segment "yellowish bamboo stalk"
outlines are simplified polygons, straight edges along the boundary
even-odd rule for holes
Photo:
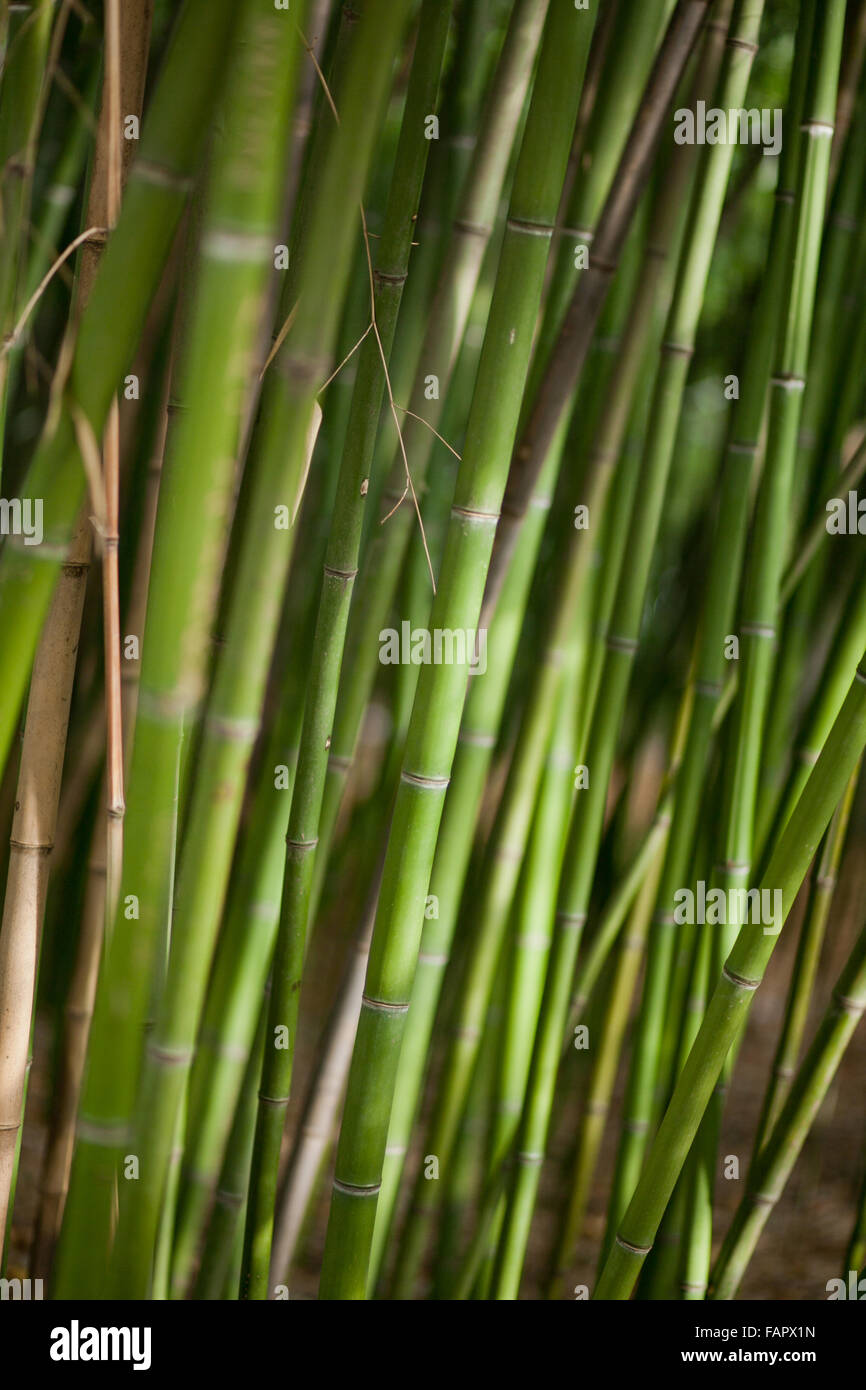
[[[5,1230],[14,1189],[15,1156],[21,1124],[39,946],[47,889],[49,857],[53,848],[84,595],[92,547],[91,528],[86,506],[79,518],[37,651],[26,715],[11,840],[11,855],[0,937],[0,1230]],[[114,59],[107,62],[85,225],[104,230],[83,244],[74,312],[76,316],[88,301],[112,218],[119,205],[122,165],[119,116],[121,111],[141,113],[153,0],[132,0],[125,6],[122,23],[116,0],[111,1],[115,20],[108,25]]]

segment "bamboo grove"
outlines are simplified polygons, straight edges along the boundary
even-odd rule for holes
[[[819,0],[1,0],[0,93],[0,530],[0,1225],[4,1279],[36,1279],[61,1299],[821,1299],[866,1278],[866,917],[866,551],[866,85],[866,1]]]

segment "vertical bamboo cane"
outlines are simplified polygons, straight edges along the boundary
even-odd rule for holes
[[[554,0],[548,14],[530,110],[517,169],[498,274],[480,362],[437,597],[431,613],[431,629],[473,630],[477,628],[485,578],[505,480],[503,462],[513,440],[557,204],[559,200],[595,14]],[[363,1298],[395,1077],[436,838],[459,729],[467,667],[465,663],[423,667],[420,675],[391,831],[340,1140],[320,1296]]]

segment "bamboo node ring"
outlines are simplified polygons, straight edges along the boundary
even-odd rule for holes
[[[499,518],[499,512],[489,512],[463,507],[456,504],[451,507],[451,516],[461,516],[473,520],[498,522]]]
[[[615,1236],[616,1244],[628,1253],[641,1256],[646,1256],[653,1249],[651,1244],[646,1246],[633,1243],[626,1240],[618,1234]]]
[[[638,647],[638,643],[635,639],[618,636],[614,634],[608,634],[605,639],[605,644],[609,649],[619,651],[626,653],[632,653],[636,651]]]
[[[446,790],[450,782],[450,777],[427,777],[402,770],[400,775],[402,780],[410,785],[425,789],[442,791]]]
[[[834,997],[836,1003],[840,1010],[848,1014],[855,1015],[859,1015],[866,1011],[866,1001],[860,1000],[836,993]]]
[[[547,238],[552,236],[554,228],[551,224],[539,223],[527,220],[508,218],[506,225],[509,230],[524,234]]]
[[[735,972],[731,970],[725,965],[722,972],[723,976],[731,983],[737,987],[746,990],[753,991],[759,987],[761,980],[753,980],[739,975]]]
[[[362,1005],[370,1009],[375,1011],[393,1015],[406,1014],[409,1009],[409,1003],[396,1003],[374,999],[364,993],[362,996]]]
[[[381,1189],[381,1183],[377,1183],[368,1185],[357,1185],[344,1182],[334,1177],[333,1184],[334,1190],[351,1197],[376,1197]]]

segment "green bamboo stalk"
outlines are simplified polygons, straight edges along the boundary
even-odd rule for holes
[[[53,0],[35,0],[34,6],[8,14],[9,25],[0,86],[0,168],[4,172],[0,189],[0,223],[4,231],[0,248],[0,326],[4,347],[0,360],[0,462],[2,457],[11,375],[11,363],[6,341],[12,333],[20,306],[20,285],[25,269],[24,246],[35,163],[36,146],[45,105],[44,87],[46,64],[54,19]]]
[[[91,553],[91,526],[86,516],[80,516],[37,649],[24,726],[0,944],[5,966],[0,975],[6,997],[0,1011],[3,1022],[1,1047],[5,1057],[0,1150],[0,1223],[5,1228],[14,1200],[15,1181],[10,1150],[15,1147],[16,1129],[12,1116],[16,1109],[22,1121],[26,1080],[26,1038],[31,1030],[51,851],[55,840],[60,789],[85,592]],[[120,181],[112,197],[113,179],[122,180],[121,163],[110,154],[119,136],[111,134],[115,117],[107,67],[86,212],[87,224],[110,223],[117,212],[112,205],[121,192]],[[127,110],[139,111],[144,89],[149,21],[148,5],[132,4],[122,30],[115,31],[118,51],[110,70]],[[89,246],[82,256],[74,303],[74,314],[88,303],[101,256],[101,247]],[[32,11],[30,21],[39,24],[40,12]]]
[[[370,1264],[370,1293],[376,1280],[392,1218],[423,1081],[444,975],[450,954],[479,811],[507,695],[509,678],[525,613],[532,573],[540,544],[557,459],[552,453],[549,466],[541,475],[532,513],[515,555],[489,635],[487,672],[470,684],[430,880],[431,915],[424,924],[405,1035],[403,1039],[385,1155]],[[442,1151],[441,1139],[431,1140],[437,1155]],[[433,1195],[429,1182],[423,1190],[424,1196]]]
[[[717,1103],[708,1109],[680,1179],[683,1188],[680,1211],[674,1213],[672,1222],[673,1248],[677,1256],[678,1269],[671,1270],[671,1282],[684,1301],[703,1301],[706,1297],[712,1241],[712,1213],[716,1159],[722,1108]],[[681,1071],[695,1038],[706,1009],[708,995],[712,986],[715,945],[712,932],[703,929],[694,945],[692,978],[684,1012],[677,1075]]]
[[[757,791],[766,713],[770,696],[780,586],[788,538],[784,524],[794,493],[794,472],[813,315],[826,194],[845,7],[842,3],[816,14],[813,47],[819,56],[807,89],[793,234],[786,277],[788,296],[780,315],[774,374],[770,380],[766,456],[746,565],[739,621],[741,641],[741,675],[732,718],[723,793],[725,812],[713,882],[728,894],[749,881],[754,849]],[[710,1146],[719,1129],[723,1091],[716,1090],[712,1112],[704,1121],[702,1141]],[[717,932],[715,970],[720,968],[735,938],[737,921]],[[709,1267],[709,1239],[704,1248],[705,1265]],[[733,1065],[733,1055],[728,1060],[726,1078]]]
[[[462,1000],[427,1147],[434,1149],[447,1170],[476,1056],[493,977],[532,814],[533,788],[540,775],[560,673],[561,648],[572,647],[576,657],[585,642],[583,611],[577,601],[587,579],[589,551],[585,534],[575,531],[572,491],[566,480],[554,500],[549,543],[560,558],[549,561],[557,577],[553,602],[538,596],[539,608],[546,609],[541,661],[535,664],[509,774],[487,850],[487,863],[479,907],[474,912],[477,922]],[[439,1187],[419,1180],[398,1266],[399,1288],[407,1291],[425,1243],[424,1225],[429,1226],[438,1203]],[[496,721],[491,722],[490,673],[482,686],[476,684],[467,714],[466,737],[493,742]],[[549,498],[564,442],[564,431],[551,449],[539,479],[527,530],[537,525],[537,504],[550,505]],[[617,294],[609,302],[610,325],[614,333],[638,266],[631,257]],[[512,565],[494,619],[493,630],[497,663],[503,658],[497,622],[501,603],[508,600],[515,573]],[[463,873],[455,878],[444,855],[441,860],[441,880],[451,896]],[[469,761],[469,749],[460,748],[455,766],[455,791],[463,760]],[[566,795],[572,778],[563,779],[561,770],[556,774]],[[481,750],[471,755],[479,765],[485,756]],[[514,562],[524,553],[522,535]],[[442,836],[449,834],[448,810]],[[576,609],[574,624],[567,614]]]
[[[495,1076],[490,1099],[492,1115],[485,1165],[488,1173],[495,1172],[510,1153],[519,1118],[549,948],[556,885],[564,846],[564,830],[573,796],[576,723],[575,713],[578,679],[577,651],[560,653],[565,669],[553,732],[525,850],[512,911],[509,938],[500,953],[505,977],[502,993],[503,1022]],[[499,1217],[490,1222],[491,1255],[495,1249]],[[447,1296],[447,1289],[441,1284],[439,1296]]]
[[[644,1170],[622,1222],[595,1291],[595,1298],[627,1298],[653,1242],[660,1222],[729,1049],[740,1032],[778,937],[759,924],[744,925],[728,958],[648,1156]],[[862,661],[847,697],[801,797],[776,846],[760,887],[782,893],[782,918],[787,917],[815,851],[866,744],[866,669]]]
[[[214,959],[190,1077],[189,1115],[174,1245],[173,1276],[175,1296],[179,1298],[189,1282],[200,1236],[214,1191],[244,1077],[271,958],[278,919],[285,848],[284,798],[293,778],[300,721],[298,702],[287,697],[263,752],[260,776],[254,792],[250,821],[243,836]]]
[[[372,899],[346,965],[339,991],[322,1037],[317,1064],[308,1086],[306,1098],[286,1172],[275,1225],[271,1263],[271,1284],[287,1279],[311,1198],[320,1174],[324,1157],[335,1136],[338,1109],[343,1096],[355,1036],[366,969],[379,879],[377,874],[373,887]]]
[[[613,612],[602,679],[606,701],[595,710],[586,746],[591,756],[590,785],[578,798],[571,822],[557,906],[555,934],[521,1126],[515,1179],[497,1258],[494,1293],[497,1298],[516,1298],[544,1151],[578,945],[587,912],[603,820],[608,785],[638,636],[653,549],[658,531],[684,389],[731,162],[731,148],[717,145],[702,160],[689,213],[689,223],[666,327],[642,465],[640,508],[629,525],[629,565],[623,568]],[[744,95],[763,5],[743,0],[736,7],[723,67],[718,100],[725,110],[739,106]]]
[[[606,386],[588,459],[588,471],[582,487],[594,532],[604,560],[594,592],[587,600],[592,612],[592,636],[581,698],[579,753],[581,760],[599,686],[605,651],[604,643],[626,547],[626,531],[616,519],[631,512],[639,475],[640,445],[626,434],[631,422],[642,416],[648,356],[655,353],[672,291],[670,268],[675,263],[683,231],[697,152],[695,145],[677,146],[666,169],[665,178],[652,198],[645,244],[635,290],[615,362]],[[726,4],[706,26],[692,86],[693,99],[711,99],[721,63],[731,8]],[[615,469],[617,512],[605,508]],[[632,431],[642,438],[644,424],[632,424]]]
[[[553,442],[576,385],[634,213],[647,180],[669,104],[707,13],[707,4],[697,0],[678,0],[657,56],[593,237],[589,266],[582,272],[567,308],[544,375],[522,429],[510,471],[485,604],[485,614],[493,610],[537,474]]]
[[[554,0],[548,12],[531,104],[515,177],[501,257],[477,378],[438,591],[431,613],[431,629],[476,630],[510,447],[513,442],[555,214],[565,169],[595,15]],[[420,675],[394,814],[337,1156],[336,1176],[320,1288],[321,1297],[365,1297],[371,1239],[399,1051],[415,965],[435,843],[459,730],[467,667],[465,663],[424,667]]]
[[[286,1026],[289,1046],[267,1045],[265,1052],[248,1202],[242,1291],[246,1297],[263,1297],[268,1287],[276,1182],[283,1122],[290,1088],[313,866],[350,602],[359,560],[364,501],[385,385],[383,376],[392,347],[429,145],[425,135],[425,117],[435,108],[452,7],[426,0],[422,11],[391,189],[371,283],[373,328],[361,350],[324,570],[299,753],[286,840],[287,851],[279,929],[276,942],[268,1028],[269,1039]]]
[[[591,579],[589,534],[574,527],[568,492],[555,503],[554,543],[560,551],[555,592],[544,621],[541,659],[536,662],[517,741],[492,834],[477,914],[478,927],[466,971],[461,1009],[442,1082],[427,1145],[446,1167],[465,1101],[518,877],[562,676],[562,652],[573,642],[582,656],[590,607],[583,597]],[[590,459],[587,504],[593,519],[603,510],[614,453],[614,436],[623,416],[618,407],[633,378],[614,372],[609,385],[611,405],[603,417],[609,433],[602,435]],[[404,1235],[395,1283],[400,1296],[408,1296],[425,1245],[424,1225],[430,1226],[440,1195],[439,1187],[418,1178],[412,1209],[413,1218]],[[542,495],[550,491],[564,441],[561,436],[551,448],[540,477]]]
[[[576,263],[582,249],[589,253],[598,221],[626,143],[632,136],[634,119],[660,37],[672,7],[671,0],[652,0],[648,3],[626,8],[616,26],[616,48],[606,56],[585,132],[581,135],[579,149],[572,152],[572,160],[577,166],[571,190],[558,218],[558,246],[526,393],[529,400],[533,400],[545,370],[574,287]],[[585,397],[591,401],[594,393],[586,390]]]
[[[200,1235],[216,1182],[255,1030],[277,932],[285,855],[286,796],[290,796],[296,767],[306,673],[288,657],[291,650],[308,650],[316,614],[310,601],[292,603],[292,595],[307,599],[302,577],[321,564],[327,537],[325,522],[330,514],[340,456],[329,447],[329,431],[339,440],[343,401],[339,398],[330,404],[317,443],[322,465],[314,470],[296,528],[297,534],[275,662],[280,699],[251,790],[252,807],[233,872],[223,926],[218,939],[190,1079],[189,1121],[174,1248],[173,1277],[176,1296],[180,1296],[190,1280]],[[355,315],[347,308],[339,355],[341,360],[359,338]],[[370,305],[366,269],[363,282],[365,307]]]
[[[702,1154],[696,1142],[666,1211],[652,1257],[643,1272],[636,1296],[643,1299],[666,1299],[687,1296],[684,1286],[693,1270],[683,1270],[684,1261],[691,1256],[694,1264],[699,1242],[682,1241],[683,1228],[703,1187],[706,1169],[701,1165]],[[711,933],[683,932],[679,944],[677,967],[682,979],[671,982],[668,1007],[674,1015],[667,1036],[674,1037],[674,1058],[672,1069],[677,1076],[680,1072],[696,1035],[706,1007],[707,990],[711,975],[713,943]],[[597,1269],[602,1268],[610,1248],[610,1227],[608,1222],[601,1248]],[[706,838],[702,826],[692,862],[700,862]]]
[[[208,713],[216,733],[229,735],[206,742],[197,767],[181,863],[168,972],[151,1045],[147,1049],[135,1134],[142,1154],[143,1180],[118,1243],[117,1275],[122,1287],[143,1288],[166,1167],[170,1129],[191,1060],[245,778],[250,722],[256,727],[288,558],[274,521],[274,499],[288,501],[294,515],[312,449],[317,378],[330,361],[352,250],[354,218],[334,216],[337,207],[352,206],[362,190],[378,110],[401,25],[402,12],[388,14],[388,27],[381,30],[381,14],[374,8],[361,26],[342,92],[343,119],[352,130],[352,141],[340,130],[327,150],[304,249],[304,283],[292,328],[275,369],[286,374],[278,410],[268,394],[263,402],[261,456],[253,461],[254,482],[228,617],[227,654],[241,660],[239,667],[228,661],[218,667]],[[296,30],[287,48],[285,16],[270,17],[284,27],[270,39],[262,32],[259,61],[268,56],[268,44],[278,37],[284,58],[274,99],[291,109],[293,68],[289,56],[299,52]],[[234,787],[209,818],[208,808],[223,785]],[[222,879],[213,872],[210,854],[225,866]],[[274,578],[272,558],[278,570],[275,594],[268,591]],[[327,310],[317,301],[327,285]],[[365,125],[359,120],[362,109],[370,113]],[[258,604],[250,604],[250,593],[259,593]],[[280,120],[270,125],[281,136]],[[381,45],[374,55],[373,33]]]
[[[191,1296],[198,1301],[219,1299],[229,1274],[234,1244],[242,1233],[244,1207],[247,1195],[255,1129],[255,1120],[258,1103],[258,1084],[261,1068],[267,1014],[264,1004],[261,1009],[256,1038],[250,1051],[226,1146],[201,1260]]]
[[[550,734],[551,720],[559,699],[565,653],[587,567],[585,535],[572,529],[570,549],[560,569],[560,582],[547,620],[540,659],[535,665],[531,687],[486,856],[485,871],[475,915],[477,923],[465,971],[459,1017],[440,1086],[427,1147],[437,1154],[441,1166],[446,1170],[463,1111],[497,967],[502,951]],[[395,1278],[397,1296],[408,1297],[426,1241],[426,1233],[441,1195],[440,1185],[427,1183],[421,1174],[417,1180],[412,1222],[405,1232]]]
[[[98,73],[94,72],[85,92],[73,105],[65,140],[59,158],[35,198],[37,209],[31,231],[31,245],[24,269],[19,299],[21,305],[26,305],[36,291],[50,265],[61,250],[60,238],[79,189],[95,126],[94,114],[98,87]],[[13,400],[26,346],[32,335],[35,313],[28,320],[14,344],[8,348],[8,380],[6,386],[6,404]]]
[[[753,1163],[757,1159],[789,1093],[800,1053],[828,919],[832,903],[860,768],[852,776],[845,795],[831,821],[823,841],[812,880],[787,997],[783,1025],[774,1057],[753,1146]]]
[[[838,332],[845,284],[858,270],[857,241],[863,242],[862,222],[864,215],[862,184],[866,114],[862,111],[849,139],[839,182],[829,212],[822,246],[808,369],[803,398],[792,493],[801,505],[828,469],[819,462],[824,449],[840,438],[850,422],[845,401],[836,398],[840,358],[849,348],[845,333]],[[802,670],[824,576],[825,562],[814,563],[788,608],[773,687],[772,704],[774,715],[765,732],[755,834],[757,844],[763,844],[785,785]]]
[[[138,155],[131,171],[121,217],[105,253],[89,304],[79,326],[67,395],[76,402],[96,439],[100,439],[119,380],[131,359],[187,197],[190,174],[196,169],[230,44],[236,9],[228,0],[186,0],[143,130]],[[39,634],[86,486],[70,411],[62,408],[58,420],[51,419],[21,488],[22,499],[43,499],[46,519],[42,546],[25,546],[11,536],[0,557],[0,645],[8,661],[8,674],[0,693],[0,762],[5,764],[27,684]]]
[[[620,1059],[622,1043],[643,954],[662,861],[657,859],[654,872],[649,873],[642,884],[629,918],[629,926],[619,945],[616,968],[600,1037],[594,1052],[592,1075],[586,1098],[569,1187],[569,1198],[556,1243],[546,1294],[551,1299],[562,1296],[564,1279],[581,1233]]]
[[[175,1121],[175,1127],[164,1187],[164,1197],[159,1219],[154,1255],[152,1290],[151,1297],[157,1301],[166,1301],[169,1297],[174,1217],[180,1176],[184,1128],[186,1119],[186,1106],[187,1094],[185,1090]]]
[[[513,10],[449,240],[418,359],[418,368],[403,429],[403,441],[418,496],[422,490],[434,437],[421,421],[437,428],[479,280],[484,254],[492,234],[506,173],[549,0],[518,0]],[[324,864],[363,717],[378,668],[379,633],[384,628],[415,517],[412,508],[401,504],[372,539],[359,584],[347,641],[346,667],[354,672],[352,681],[340,684],[319,832],[318,860]],[[396,454],[382,495],[388,513],[403,499],[406,482],[402,454]],[[428,377],[438,380],[438,396],[430,396]]]
[[[495,1205],[489,1211],[488,1188],[483,1185],[484,1159],[490,1132],[490,1099],[495,1077],[503,1023],[501,1004],[504,984],[504,961],[498,972],[478,1059],[471,1081],[463,1120],[447,1172],[434,1180],[446,1183],[432,1282],[428,1281],[426,1296],[433,1299],[464,1299],[474,1296],[474,1287],[484,1249],[474,1236],[467,1250],[466,1233],[470,1214],[479,1226],[488,1228]],[[476,1257],[471,1278],[465,1266],[477,1245]]]
[[[746,355],[739,375],[743,388],[734,408],[728,434],[722,482],[694,677],[695,703],[679,775],[671,829],[647,955],[648,962],[627,1089],[625,1114],[609,1207],[607,1240],[611,1237],[636,1185],[648,1137],[661,1061],[671,970],[675,955],[674,893],[686,882],[711,743],[711,727],[725,672],[724,645],[733,620],[748,521],[749,481],[758,455],[765,400],[792,218],[799,113],[810,53],[811,11],[808,3],[801,15],[795,64],[787,106],[789,134],[784,146],[768,250],[768,274],[764,276],[747,338]]]
[[[866,596],[863,589],[866,571],[861,563],[850,598],[845,619],[840,623],[828,661],[797,740],[792,766],[776,818],[771,842],[783,827],[799,797],[834,719],[840,707],[857,662],[857,652],[866,640]]]
[[[739,624],[741,640],[741,677],[733,713],[731,770],[727,778],[726,822],[719,860],[725,867],[718,877],[723,887],[738,886],[750,873],[761,740],[772,672],[779,589],[787,542],[786,528],[779,521],[788,514],[792,494],[797,431],[802,407],[826,195],[827,173],[845,5],[827,6],[816,16],[813,48],[819,56],[806,100],[794,231],[786,270],[787,296],[780,314],[775,372],[770,381],[766,457],[747,560]]]
[[[262,87],[271,92],[277,109],[282,111],[280,85],[272,73],[273,43],[280,45],[289,28],[277,13],[254,1],[244,8],[244,34],[228,129],[215,159],[201,244],[199,276],[178,381],[185,406],[170,437],[161,492],[148,609],[126,823],[127,841],[119,906],[96,999],[87,1074],[80,1111],[79,1136],[60,1247],[58,1289],[105,1286],[111,1192],[126,1148],[153,966],[170,907],[182,736],[201,699],[209,627],[214,611],[243,408],[279,205],[282,140],[261,100]],[[247,181],[248,140],[262,155],[261,181],[252,189]],[[138,1220],[148,1203],[132,1182],[132,1209]],[[139,1265],[140,1288],[149,1286],[150,1258]],[[174,1111],[164,1130],[168,1154],[174,1130]],[[151,1175],[142,1163],[142,1192]],[[121,1251],[126,1247],[126,1224],[121,1224]],[[259,43],[267,35],[264,68]]]
[[[575,651],[562,653],[566,668],[559,699],[559,706],[529,835],[514,910],[514,932],[510,947],[511,956],[505,995],[505,1021],[497,1084],[489,1166],[495,1168],[511,1147],[519,1122],[549,952],[556,891],[565,845],[565,832],[574,795],[574,779],[578,669]]]
[[[847,1246],[844,1263],[844,1276],[847,1280],[849,1270],[861,1271],[866,1263],[866,1166],[858,1194],[856,1208],[857,1212],[850,1240]]]
[[[746,1190],[727,1233],[712,1274],[710,1297],[715,1300],[733,1299],[768,1218],[778,1202],[862,1014],[866,1008],[866,928],[860,933],[837,981],[830,1004],[797,1073],[787,1099],[763,1149],[751,1170]]]

